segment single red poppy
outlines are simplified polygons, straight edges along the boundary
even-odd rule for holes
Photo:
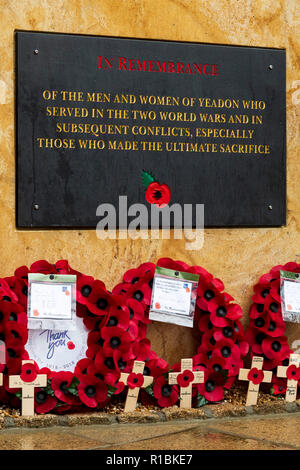
[[[153,182],[148,185],[146,192],[146,200],[151,204],[155,204],[157,207],[162,208],[168,205],[170,201],[171,197],[171,192],[169,186],[166,184],[160,184],[157,182]]]
[[[188,370],[185,370],[177,376],[177,382],[179,386],[184,388],[189,386],[192,381],[194,380],[194,375],[192,371]]]
[[[74,371],[74,375],[78,378],[80,379],[83,375],[84,376],[88,375],[88,370],[91,365],[93,365],[93,361],[89,358],[84,358],[80,360],[79,360],[76,365]]]
[[[66,371],[61,371],[53,374],[53,377],[51,383],[51,387],[54,392],[54,395],[60,400],[70,405],[74,405],[74,404],[78,403],[77,397],[71,394],[68,389],[71,385],[74,376],[72,372]]]
[[[22,366],[20,376],[21,380],[25,382],[33,382],[36,378],[38,373],[38,369],[36,365],[31,363],[27,363],[23,365]]]
[[[60,274],[69,275],[67,274],[75,275],[77,276],[77,280],[81,275],[82,277],[82,273],[76,270],[75,270],[70,266],[68,261],[66,260],[60,260],[55,263],[55,267],[58,273]]]
[[[122,308],[119,304],[119,306],[114,306],[109,309],[109,313],[106,320],[105,326],[110,327],[118,326],[119,327],[125,330],[129,329],[130,319],[130,314],[129,309],[125,306],[123,304]]]
[[[142,263],[138,268],[127,270],[123,276],[123,282],[131,284],[135,284],[145,277],[146,274],[151,275],[151,277],[153,277],[156,265],[152,263]]]
[[[286,375],[287,375],[288,380],[296,380],[296,381],[300,380],[300,367],[298,367],[294,364],[293,364],[288,367]]]
[[[228,320],[233,321],[242,318],[242,311],[241,307],[237,304],[216,304],[212,304],[210,319],[213,325],[217,327],[224,327],[228,326]]]
[[[31,265],[30,268],[29,272],[32,273],[52,274],[57,274],[57,271],[54,265],[51,264],[45,260],[38,260]]]
[[[98,404],[106,400],[108,392],[108,387],[103,381],[98,379],[94,376],[88,376],[86,377],[82,377],[78,386],[78,396],[83,403],[90,407],[94,408],[98,406]]]
[[[132,349],[133,353],[136,357],[135,356],[136,360],[145,361],[149,360],[149,358],[151,350],[151,343],[149,339],[145,338],[134,344]]]
[[[130,373],[127,379],[127,384],[130,389],[139,388],[141,388],[144,382],[144,378],[143,374],[139,373],[138,374],[131,372],[133,373]]]
[[[133,342],[135,338],[131,336],[131,334],[120,328],[116,327],[104,327],[101,331],[101,336],[104,340],[103,349],[105,355],[107,356],[112,355],[115,350],[118,350],[124,352],[128,352],[131,347]]]
[[[153,358],[155,359],[151,359],[145,363],[144,372],[145,375],[151,376],[155,378],[163,374],[168,372],[169,368],[169,366],[168,362],[161,358]]]
[[[272,383],[273,390],[273,394],[276,396],[285,394],[287,389],[287,384],[286,380],[281,378],[277,378],[276,376],[273,376]]]
[[[204,370],[205,378],[204,383],[197,384],[196,386],[200,394],[207,400],[212,402],[219,401],[223,400],[224,396],[224,390],[223,388],[225,380],[222,374]]]
[[[284,335],[280,337],[266,337],[262,342],[262,350],[265,356],[269,359],[275,359],[278,361],[280,361],[286,357],[291,351],[289,347],[287,339]]]
[[[23,265],[15,270],[14,275],[19,278],[21,279],[28,280],[28,275],[29,271],[27,266]]]
[[[249,381],[256,385],[261,383],[263,380],[264,376],[264,372],[254,367],[249,372],[247,377]]]
[[[34,395],[34,404],[35,412],[39,414],[49,413],[48,412],[54,409],[58,402],[56,398],[48,394],[45,390],[46,389],[41,388],[37,387],[39,388],[35,388]]]
[[[166,407],[173,406],[178,401],[179,397],[179,391],[177,385],[169,385],[164,377],[165,376],[159,376],[155,381],[153,387],[153,396],[157,399],[158,405],[162,407]]]
[[[88,299],[92,291],[94,283],[94,279],[92,276],[88,276],[81,274],[83,275],[81,275],[77,277],[76,288],[76,299],[80,304],[87,305]],[[103,284],[103,288],[105,288],[104,282]]]
[[[142,281],[136,284],[135,284],[127,291],[126,296],[129,299],[133,299],[147,306],[150,306],[151,302],[152,294],[152,288],[146,283]]]
[[[106,290],[102,281],[95,280],[93,284],[92,290],[87,299],[86,305],[90,312],[96,315],[107,315],[110,305],[113,303],[112,299],[112,295]]]

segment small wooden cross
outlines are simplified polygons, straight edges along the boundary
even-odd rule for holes
[[[287,376],[287,371],[290,365],[295,365],[298,369],[300,362],[300,355],[298,354],[291,354],[290,357],[289,362],[289,366],[279,366],[277,368],[277,377],[284,378],[288,377]],[[297,396],[297,392],[298,380],[293,380],[288,379],[287,384],[286,396],[286,400],[287,402],[291,402],[295,401]]]
[[[193,359],[189,358],[187,359],[181,359],[181,372],[177,373],[173,372],[169,373],[169,384],[172,385],[178,384],[178,376],[181,375],[184,381],[185,379],[188,384],[187,386],[180,386],[180,408],[192,408],[192,385],[198,383],[204,383],[204,371],[193,371]],[[188,375],[184,376],[184,371],[188,371],[192,373],[192,375],[190,378]]]
[[[137,386],[133,388],[128,387],[128,391],[125,405],[124,412],[130,412],[135,410],[140,389],[141,388],[146,388],[152,383],[154,378],[151,376],[144,376],[143,374],[145,362],[141,361],[134,361],[133,369],[131,374],[127,373],[121,373],[120,381],[127,385],[128,377],[132,374],[139,374],[143,375],[143,383],[141,386]]]
[[[247,397],[246,406],[255,405],[257,404],[258,394],[261,381],[262,382],[270,383],[272,379],[272,371],[262,371],[263,363],[263,357],[254,356],[252,359],[251,370],[247,369],[241,368],[239,372],[239,380],[248,380],[249,382]],[[250,372],[253,368],[257,369],[258,373],[262,373],[262,379],[258,384],[253,383],[251,379],[248,377]],[[258,375],[255,372],[254,375]]]
[[[34,416],[34,387],[47,387],[47,374],[39,374],[34,381],[30,382],[24,382],[19,376],[15,375],[9,377],[9,388],[22,388],[22,410],[21,412],[22,416]],[[33,364],[35,361],[27,360],[22,361],[22,365],[29,363]]]

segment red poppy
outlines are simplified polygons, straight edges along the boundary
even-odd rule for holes
[[[130,373],[127,379],[127,383],[128,387],[132,389],[137,388],[141,388],[144,383],[144,378],[143,374],[139,373],[138,374],[131,372],[133,373]]]
[[[112,355],[115,350],[118,350],[124,352],[128,352],[135,338],[131,336],[129,332],[117,327],[104,327],[101,331],[101,337],[104,339],[103,350],[106,356]]]
[[[141,282],[135,284],[127,291],[126,295],[128,299],[133,299],[148,306],[151,304],[152,290],[147,283],[141,281]]]
[[[242,311],[241,307],[237,304],[223,304],[225,305],[219,304],[217,305],[213,304],[211,310],[211,314],[210,319],[213,325],[217,327],[224,327],[228,326],[228,320],[234,321],[242,318]]]
[[[144,371],[145,375],[151,376],[155,378],[168,372],[169,368],[169,366],[168,362],[161,358],[155,358],[150,360],[145,363]]]
[[[187,272],[191,267],[186,263],[182,261],[178,260],[174,260],[170,258],[164,257],[166,258],[161,258],[157,261],[157,265],[158,267],[162,267],[176,271],[178,271]]]
[[[9,286],[7,282],[3,279],[0,279],[0,300],[2,300],[11,303],[11,302],[18,303],[18,298],[17,296]]]
[[[160,184],[157,182],[153,182],[148,185],[146,192],[146,200],[151,204],[155,204],[157,207],[162,208],[169,204],[171,196],[171,192],[169,186],[166,184]]]
[[[137,360],[145,361],[149,360],[151,352],[151,343],[149,339],[145,338],[134,344],[132,349],[136,359]]]
[[[33,273],[52,274],[57,274],[57,269],[56,271],[55,265],[50,264],[50,263],[45,260],[41,260],[34,262],[30,267],[29,273]]]
[[[83,274],[78,271],[73,269],[72,269],[67,260],[58,260],[60,261],[56,262],[55,267],[56,269],[59,274],[67,274],[76,275],[77,277],[77,279]]]
[[[137,322],[135,323],[141,322],[145,324],[148,324],[152,322],[149,319],[147,308],[145,308],[145,305],[138,301],[134,299],[130,298],[124,298],[125,304],[129,311],[130,319],[132,321]]]
[[[260,304],[264,304],[267,299],[268,295],[269,297],[271,287],[270,282],[267,282],[263,283],[259,283],[254,286],[254,291],[255,293],[252,297],[253,302]]]
[[[149,274],[153,277],[156,265],[152,263],[143,263],[138,268],[127,270],[123,276],[123,282],[131,284],[135,284],[145,277],[146,273],[149,277]]]
[[[21,279],[28,280],[28,273],[29,271],[27,266],[23,265],[15,270],[14,275],[19,278]]]
[[[204,383],[196,384],[196,386],[200,394],[200,395],[204,396],[206,400],[213,402],[223,400],[224,396],[224,391],[223,387],[225,382],[222,374],[209,371],[204,371],[205,375],[205,379]]]
[[[119,327],[125,330],[129,329],[130,319],[130,314],[129,309],[125,306],[118,306],[116,307],[114,306],[109,309],[109,313],[106,320],[107,320],[105,326],[110,327],[118,326]]]
[[[74,375],[80,379],[81,377],[86,375],[88,374],[88,370],[91,365],[93,365],[93,361],[91,359],[87,358],[83,358],[77,362],[76,367],[75,365]]]
[[[70,393],[68,389],[71,385],[74,375],[72,372],[64,371],[53,373],[53,377],[51,383],[51,387],[54,392],[54,395],[60,400],[70,405],[76,404],[78,401],[76,397]]]
[[[89,295],[91,294],[93,287],[94,283],[94,279],[92,276],[88,276],[81,274],[83,275],[81,275],[77,277],[76,288],[76,299],[80,304],[87,305]],[[105,288],[105,286],[103,282],[101,287]]]
[[[194,379],[194,375],[192,371],[188,370],[185,370],[177,376],[177,382],[180,387],[188,387],[190,384]]]
[[[0,324],[3,322],[7,322],[14,321],[20,324],[22,324],[26,326],[28,321],[27,316],[27,315],[22,307],[15,303],[3,301],[4,300],[0,300]]]
[[[106,290],[102,281],[95,280],[92,286],[92,290],[87,299],[86,305],[90,312],[96,315],[107,315],[109,308],[112,303],[112,295]]]
[[[121,296],[125,295],[130,288],[131,288],[131,284],[128,284],[123,282],[118,284],[112,289],[112,295],[117,296]]]
[[[38,373],[38,369],[36,365],[31,363],[27,363],[23,365],[22,366],[20,376],[21,380],[25,382],[33,382],[36,378]]]
[[[46,389],[40,388],[39,387],[34,389],[34,403],[35,412],[39,414],[43,414],[48,412],[54,409],[58,402],[56,398],[48,394],[45,390]]]
[[[178,401],[179,397],[179,391],[177,385],[169,385],[164,377],[165,376],[159,376],[155,381],[153,387],[153,396],[157,399],[158,405],[162,407],[166,407],[173,406]]]
[[[88,376],[86,377],[82,377],[78,386],[78,396],[83,403],[90,407],[94,408],[98,406],[98,404],[106,400],[108,392],[107,385],[102,381],[93,376]]]
[[[285,379],[279,378],[275,376],[273,376],[272,380],[273,394],[276,396],[285,394],[287,389],[287,383]]]
[[[10,288],[18,298],[18,305],[22,306],[24,308],[22,309],[27,309],[28,293],[28,281],[14,276],[10,278],[5,278],[9,284]]]
[[[269,359],[275,359],[279,361],[280,361],[288,355],[291,351],[288,344],[287,339],[285,336],[275,338],[273,337],[266,337],[262,342],[262,350],[265,356]]]
[[[263,371],[258,369],[254,367],[249,372],[247,377],[249,381],[256,385],[261,383],[263,381],[264,375]]]
[[[27,327],[23,324],[19,323],[16,321],[8,321],[6,324],[4,329],[6,341],[10,339],[19,339],[24,345],[27,343],[28,337],[28,331]]]
[[[288,367],[286,375],[287,375],[288,380],[296,380],[296,381],[300,380],[300,367],[298,367],[294,364],[293,364]]]

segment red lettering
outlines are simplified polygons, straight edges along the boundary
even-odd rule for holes
[[[126,58],[122,57],[119,57],[119,70],[127,70],[125,63],[126,65]]]
[[[129,59],[129,70],[136,70],[135,65],[134,66],[135,60],[133,59]]]
[[[110,61],[109,59],[105,57],[104,59],[105,61],[105,68],[106,70],[107,66],[111,69],[112,69],[113,62],[113,58],[110,58]]]
[[[201,65],[203,64],[199,64],[199,68],[198,66],[195,62],[193,65],[194,65],[194,73],[197,73],[197,70],[199,74],[203,73],[201,71]]]
[[[183,67],[184,67],[183,63],[179,62],[177,62],[177,73],[184,73]]]
[[[150,60],[149,63],[149,71],[152,72],[156,72],[155,66],[155,62],[154,60]]]
[[[211,72],[207,72],[206,69],[208,67],[210,67],[210,64],[205,64],[202,68],[204,74],[207,75],[211,75]]]
[[[166,62],[162,62],[162,65],[159,60],[158,62],[157,60],[157,67],[159,72],[166,72]]]
[[[174,73],[175,71],[175,64],[172,62],[168,62],[168,72],[170,73]]]
[[[218,70],[218,64],[213,64],[212,69],[212,75],[219,75]]]
[[[146,61],[144,60],[142,64],[141,62],[138,58],[137,63],[137,70],[140,71],[146,71]]]

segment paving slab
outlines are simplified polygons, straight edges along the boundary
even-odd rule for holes
[[[264,441],[273,442],[282,445],[294,446],[300,449],[300,417],[297,413],[291,416],[287,415],[276,416],[252,417],[248,419],[230,420],[221,420],[215,425],[211,422],[208,428],[213,428],[231,435],[246,436]]]
[[[207,420],[200,419],[159,422],[155,423],[102,424],[64,426],[55,426],[48,428],[9,428],[0,430],[0,449],[5,450],[127,450],[271,450],[300,449],[300,415],[286,413],[282,415],[268,416],[253,415],[244,417],[211,419]]]

